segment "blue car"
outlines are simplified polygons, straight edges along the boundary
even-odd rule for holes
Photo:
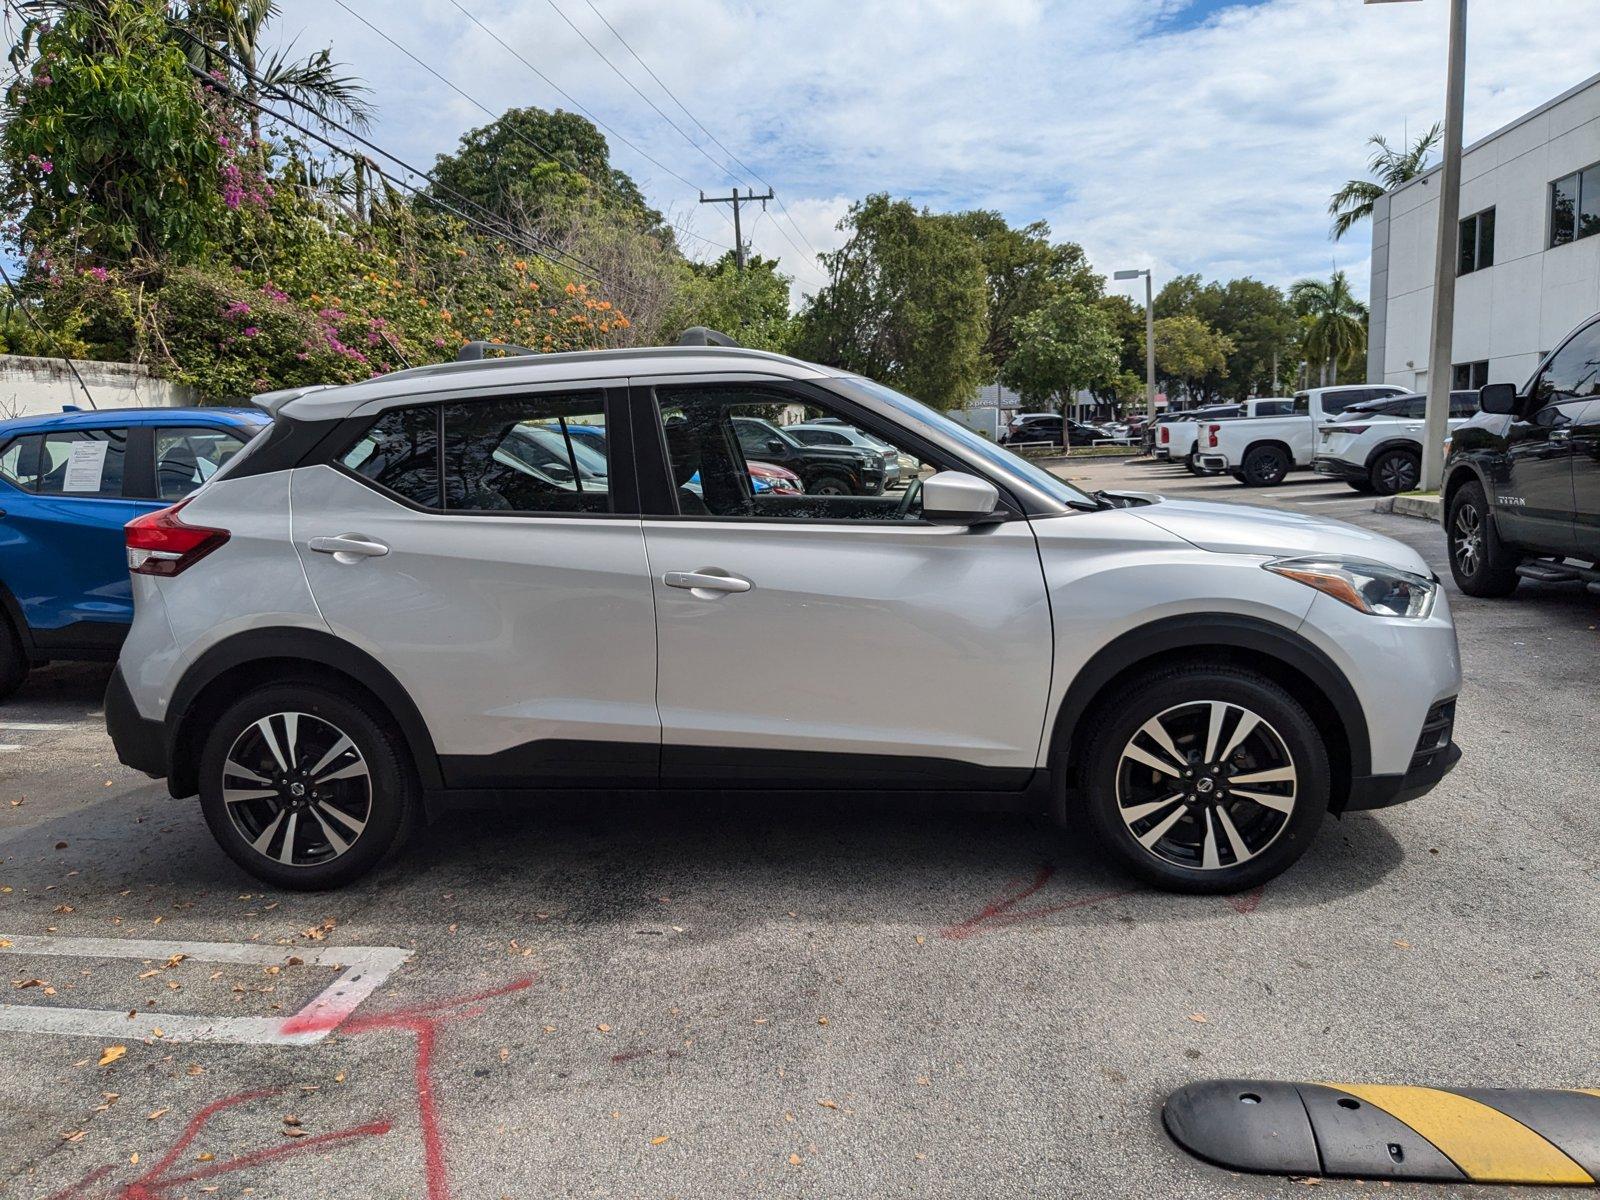
[[[17,689],[31,667],[55,659],[114,660],[133,618],[123,527],[130,520],[182,500],[271,421],[257,409],[163,408],[65,412],[0,422],[0,699]]]

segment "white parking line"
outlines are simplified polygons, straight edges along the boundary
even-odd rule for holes
[[[71,722],[38,722],[0,721],[0,731],[47,731],[67,729],[74,727]]]
[[[338,978],[300,1011],[289,1017],[240,1017],[147,1013],[25,1005],[0,1005],[0,1030],[105,1038],[153,1038],[174,1042],[213,1042],[302,1046],[323,1040],[398,968],[413,956],[410,950],[381,947],[281,947],[250,944],[57,937],[0,934],[0,953],[145,960],[170,959],[176,954],[197,962],[288,966],[292,957],[309,966],[344,968]]]
[[[18,752],[24,749],[24,746],[20,744],[0,744],[0,753]]]

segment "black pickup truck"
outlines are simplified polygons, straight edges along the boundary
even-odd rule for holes
[[[863,448],[808,445],[793,437],[776,425],[758,417],[734,416],[731,423],[746,459],[776,464],[800,475],[807,495],[845,495],[878,496],[885,491],[885,470],[882,455]]]
[[[1443,516],[1454,580],[1467,595],[1508,596],[1524,577],[1544,582],[1579,582],[1600,595],[1600,318],[1599,314],[1575,330],[1545,360],[1523,390],[1508,383],[1489,384],[1480,391],[1480,414],[1453,434],[1442,480]]]

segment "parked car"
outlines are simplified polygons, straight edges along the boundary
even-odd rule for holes
[[[1414,490],[1421,476],[1421,461],[1427,397],[1419,393],[1348,406],[1335,421],[1321,427],[1313,468],[1316,473],[1343,480],[1358,492],[1388,495]],[[1453,431],[1478,411],[1478,391],[1464,390],[1450,393],[1450,414],[1446,424]]]
[[[861,496],[881,495],[886,490],[886,463],[880,451],[862,447],[809,445],[795,438],[767,419],[753,416],[737,416],[732,419],[732,430],[747,458],[754,457],[789,469],[801,478],[806,494],[814,496],[854,495]]]
[[[1549,582],[1580,582],[1600,594],[1600,318],[1599,314],[1567,336],[1521,389],[1506,383],[1488,384],[1479,393],[1481,412],[1454,431],[1449,442],[1441,492],[1452,574],[1461,590],[1473,596],[1508,596],[1523,578]]]
[[[1285,869],[1310,845],[1324,814],[1394,804],[1432,789],[1459,757],[1450,740],[1460,669],[1448,599],[1416,551],[1377,534],[1310,516],[1083,491],[916,402],[864,378],[774,355],[710,346],[480,360],[269,398],[275,431],[181,503],[130,522],[126,532],[137,617],[106,695],[106,723],[120,760],[194,796],[224,851],[273,886],[320,889],[354,880],[385,857],[422,815],[485,796],[530,802],[554,788],[643,786],[739,788],[767,798],[796,789],[963,792],[1016,809],[1045,811],[1147,881],[1176,890],[1219,892],[1255,886]],[[736,425],[748,411],[792,405],[843,418],[925,461],[935,473],[899,495],[751,495]],[[489,491],[499,444],[516,424],[602,406],[614,431],[608,491],[521,490],[515,511],[456,502]],[[781,685],[760,669],[781,643]],[[680,485],[698,472],[701,495]]]
[[[1062,445],[1063,417],[1056,413],[1019,413],[1014,416],[1000,436],[1000,444],[1046,443]],[[1069,444],[1086,446],[1107,438],[1106,432],[1098,426],[1067,419],[1065,423]]]
[[[783,427],[789,436],[809,446],[856,447],[877,453],[882,461],[885,487],[893,487],[899,483],[901,473],[900,456],[891,446],[854,427],[841,422],[798,423]]]
[[[1145,448],[1153,457],[1165,461],[1170,455],[1171,442],[1161,442],[1160,431],[1165,426],[1182,418],[1182,412],[1168,410],[1157,415],[1154,420],[1146,423],[1143,432]]]
[[[123,546],[123,526],[132,518],[163,508],[197,488],[254,437],[270,420],[261,410],[164,408],[67,411],[0,422],[0,699],[17,690],[32,667],[56,659],[114,660],[134,614]]]
[[[1189,410],[1162,424],[1158,432],[1157,456],[1175,462],[1180,462],[1193,474],[1206,474],[1197,463],[1199,429],[1203,422],[1237,417],[1243,410],[1239,403],[1208,406]]]
[[[1383,397],[1405,395],[1407,390],[1393,385],[1341,385],[1298,392],[1293,398],[1293,411],[1287,415],[1241,418],[1209,427],[1197,454],[1198,466],[1208,471],[1227,471],[1247,487],[1272,486],[1281,483],[1292,469],[1312,467],[1317,445],[1317,431],[1350,405]]]

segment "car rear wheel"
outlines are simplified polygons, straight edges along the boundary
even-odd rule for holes
[[[1080,769],[1081,807],[1098,842],[1131,872],[1162,889],[1193,893],[1226,893],[1252,888],[1278,875],[1298,859],[1311,842],[1329,805],[1330,774],[1325,743],[1313,720],[1288,692],[1265,676],[1224,664],[1197,664],[1172,669],[1124,689],[1103,706]]]
[[[1446,528],[1451,571],[1457,586],[1466,594],[1479,597],[1503,597],[1511,594],[1519,584],[1516,567],[1521,557],[1507,549],[1499,539],[1482,485],[1475,481],[1463,485],[1452,497],[1446,521]]]
[[[318,890],[343,886],[367,872],[401,844],[421,809],[419,788],[403,743],[384,715],[365,701],[309,683],[281,683],[264,688],[226,709],[207,736],[200,764],[200,796],[204,817],[223,850],[249,873],[274,886],[298,890]]]
[[[1241,467],[1244,484],[1251,487],[1274,486],[1282,482],[1292,465],[1284,451],[1274,446],[1257,446],[1247,453]]]
[[[29,673],[29,662],[21,640],[11,623],[4,615],[0,613],[0,700],[7,698],[20,688]]]
[[[1408,450],[1391,450],[1380,456],[1373,464],[1370,475],[1373,490],[1382,495],[1393,495],[1414,490],[1420,479],[1420,458],[1415,452]]]

